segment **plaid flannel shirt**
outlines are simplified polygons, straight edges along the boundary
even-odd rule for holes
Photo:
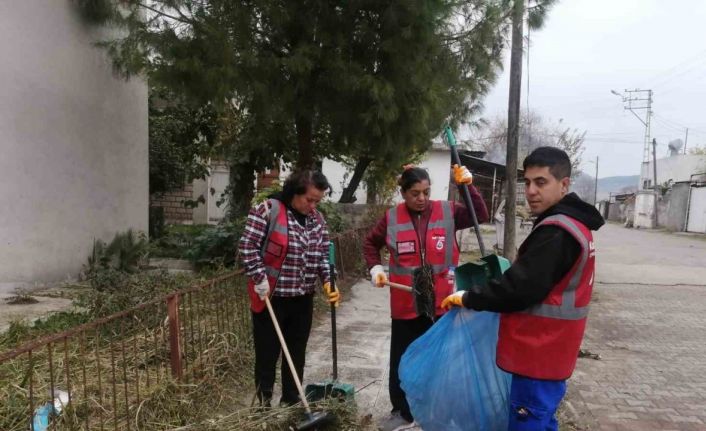
[[[329,281],[330,277],[329,261],[328,257],[329,249],[329,236],[325,222],[322,215],[315,210],[306,217],[306,226],[299,225],[291,210],[282,205],[287,210],[288,228],[288,243],[286,255],[273,294],[274,296],[291,297],[314,293],[317,276],[324,283]],[[239,243],[239,250],[246,273],[250,277],[257,283],[261,282],[265,276],[265,268],[261,253],[263,242],[266,236],[268,223],[269,209],[266,201],[250,209],[244,231]]]

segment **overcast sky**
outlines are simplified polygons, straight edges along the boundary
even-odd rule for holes
[[[644,142],[644,126],[628,111],[623,110],[623,102],[609,91],[640,88],[654,90],[652,134],[657,140],[657,158],[666,156],[668,141],[684,137],[684,127],[689,127],[687,147],[706,146],[706,0],[561,0],[550,13],[543,29],[530,34],[529,101],[530,109],[553,121],[563,119],[564,124],[587,132],[582,168],[593,176],[595,165],[586,162],[599,156],[599,177],[639,174]],[[484,117],[507,116],[509,64],[486,99]],[[527,110],[527,72],[526,57],[523,61],[522,110]]]

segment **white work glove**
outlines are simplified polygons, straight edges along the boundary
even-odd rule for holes
[[[370,270],[371,280],[371,284],[375,287],[381,288],[384,287],[384,283],[388,281],[387,277],[385,273],[382,265],[374,265]]]
[[[268,295],[270,290],[270,286],[267,277],[264,277],[262,281],[254,286],[254,289],[260,298],[260,299],[264,300],[267,295]]]

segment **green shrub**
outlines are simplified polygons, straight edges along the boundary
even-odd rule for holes
[[[192,247],[195,239],[205,231],[213,227],[209,225],[168,225],[165,229],[163,235],[157,239],[153,239],[149,244],[149,254],[153,257],[158,257],[182,259],[186,258],[187,251]]]
[[[100,240],[94,240],[91,256],[89,256],[85,271],[88,276],[100,269],[106,269],[111,268],[119,271],[131,273],[136,271],[142,262],[147,258],[148,252],[148,243],[144,233],[135,233],[130,229],[123,233],[117,233],[111,242],[108,244]]]
[[[266,200],[270,196],[274,194],[282,191],[282,186],[279,181],[274,180],[270,186],[263,188],[256,193],[253,198],[250,205],[254,206]]]
[[[344,231],[350,227],[348,221],[343,216],[339,206],[334,201],[323,201],[316,207],[323,215],[326,221],[330,233],[336,233]]]
[[[82,293],[74,300],[74,305],[84,310],[92,318],[100,317],[133,307],[139,304],[188,286],[194,282],[194,276],[186,274],[170,274],[165,270],[154,272],[128,273],[119,271],[112,268],[95,271],[89,279],[92,289]]]
[[[205,230],[198,236],[194,240],[191,247],[186,251],[186,257],[193,262],[197,269],[201,269],[205,267],[213,267],[222,266],[229,267],[234,265],[237,251],[238,241],[243,231],[245,221],[245,217],[234,221],[211,227]]]
[[[71,328],[89,321],[89,317],[86,313],[77,311],[64,311],[53,313],[46,317],[37,319],[33,322],[13,321],[5,332],[0,333],[0,350],[9,349],[28,341],[49,334],[67,330]]]

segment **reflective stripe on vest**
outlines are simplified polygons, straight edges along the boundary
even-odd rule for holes
[[[261,251],[261,256],[264,260],[265,251],[270,240],[270,237],[274,231],[286,236],[288,234],[287,230],[287,226],[280,225],[279,220],[279,215],[283,205],[277,199],[267,199],[270,205],[269,216],[268,215],[269,223],[268,230],[262,244]],[[265,265],[265,271],[268,276],[277,279],[280,273],[280,269]]]
[[[455,236],[455,229],[453,216],[451,208],[451,202],[447,201],[441,201],[442,219],[437,221],[428,223],[427,227],[427,231],[434,228],[443,228],[445,237],[451,241]],[[395,244],[400,232],[409,231],[416,231],[412,222],[397,224],[397,207],[392,207],[389,212],[387,232],[389,237],[388,244]],[[454,264],[453,259],[453,246],[450,245],[446,247],[444,258],[444,264],[431,265],[434,273],[437,274],[446,271],[448,267]],[[404,267],[396,264],[398,258],[391,259],[389,270],[390,274],[403,275],[412,275],[415,268]],[[417,234],[420,246],[426,248],[426,238],[422,238]],[[397,249],[393,250],[397,256]]]
[[[572,235],[579,243],[582,249],[579,263],[574,272],[566,288],[562,293],[561,305],[541,303],[531,307],[523,312],[532,315],[557,319],[568,320],[579,320],[587,318],[589,306],[576,307],[575,302],[576,289],[578,289],[590,252],[590,244],[581,231],[569,217],[560,214],[547,217],[535,226],[533,230],[541,226],[546,225],[558,224],[570,231]]]
[[[269,223],[268,230],[264,239],[263,244],[261,248],[261,256],[264,256],[265,250],[273,231],[286,235],[287,233],[287,226],[282,226],[277,222],[281,209],[281,205],[279,201],[274,199],[269,199],[268,201],[271,206],[269,210],[269,214],[268,218],[270,221],[274,221],[274,223]]]

